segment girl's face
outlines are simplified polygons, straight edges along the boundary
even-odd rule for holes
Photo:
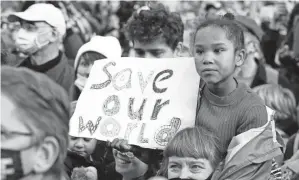
[[[113,149],[113,154],[115,161],[115,167],[116,171],[127,178],[135,178],[139,177],[143,175],[147,172],[148,168],[148,165],[143,162],[136,157],[131,152],[123,153],[115,149]]]
[[[91,155],[94,151],[96,147],[97,141],[96,139],[86,138],[77,137],[69,136],[69,149],[74,152],[86,158]]]
[[[171,156],[173,157],[169,157],[168,168],[168,179],[178,178],[185,179],[201,180],[205,180],[211,175],[214,170],[212,167],[211,163],[206,159],[197,159],[189,157],[183,157]]]
[[[193,54],[195,58],[195,62],[197,71],[203,80],[208,84],[216,84],[233,78],[233,74],[235,70],[236,65],[240,65],[236,61],[236,55],[234,45],[232,41],[228,39],[224,30],[220,28],[216,27],[206,27],[197,31],[195,39]]]

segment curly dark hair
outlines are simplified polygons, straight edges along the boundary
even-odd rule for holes
[[[232,13],[228,13],[223,16],[216,17],[212,19],[208,19],[205,21],[201,23],[199,23],[195,30],[195,31],[192,35],[191,47],[193,47],[194,46],[196,33],[201,29],[205,28],[206,27],[216,27],[220,28],[224,30],[228,39],[229,40],[233,42],[235,49],[235,50],[239,50],[244,49],[244,34],[242,28],[237,22],[235,19],[235,17]]]
[[[167,45],[174,50],[177,46],[179,42],[183,42],[183,38],[184,26],[181,18],[179,14],[174,12],[170,12],[161,4],[157,4],[155,7],[151,6],[148,11],[142,9],[133,13],[133,14],[127,23],[125,29],[128,34],[128,38],[134,42],[135,41],[145,43],[152,42],[161,37],[165,39]]]

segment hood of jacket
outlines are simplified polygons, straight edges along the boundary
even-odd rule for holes
[[[81,47],[78,51],[74,62],[74,68],[76,68],[78,64],[79,59],[83,53],[90,51],[99,53],[107,57],[108,58],[117,58],[121,57],[122,51],[120,44],[117,38],[110,36],[94,36],[91,40],[82,46]]]

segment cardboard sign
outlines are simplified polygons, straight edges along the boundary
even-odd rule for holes
[[[195,126],[195,119],[199,81],[199,77],[196,70],[193,58],[150,59],[140,58],[120,58],[118,59],[108,59],[95,61],[86,84],[78,100],[75,111],[70,121],[70,130],[69,134],[72,136],[94,138],[105,141],[107,140],[111,141],[116,138],[123,138],[128,140],[129,144],[137,145],[141,147],[155,149],[163,149],[176,132],[183,128]]]

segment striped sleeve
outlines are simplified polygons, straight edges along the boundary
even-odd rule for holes
[[[253,128],[257,128],[262,126],[266,124],[267,122],[267,111],[265,106],[263,105],[257,105],[252,107],[248,110],[243,117],[242,120],[237,129],[237,134],[240,134],[249,130]]]

